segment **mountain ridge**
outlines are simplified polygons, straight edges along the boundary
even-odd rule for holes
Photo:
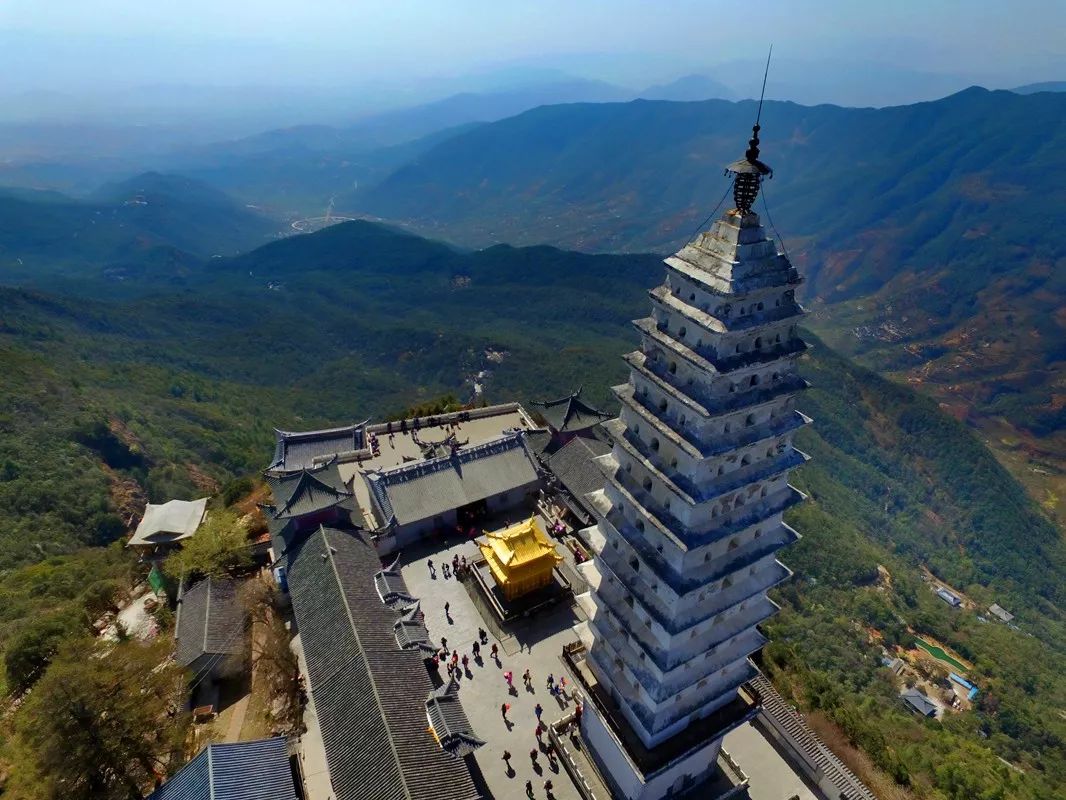
[[[803,295],[814,311],[813,326],[835,346],[885,373],[914,382],[977,426],[1050,511],[1066,522],[1066,423],[1056,398],[1064,389],[1061,346],[1066,322],[1056,315],[1055,298],[1063,296],[1061,251],[1052,232],[1062,226],[1066,192],[1059,176],[1066,174],[1066,93],[1017,94],[973,87],[941,100],[899,107],[858,109],[767,101],[762,115],[761,155],[775,170],[773,180],[765,181],[757,210],[774,230],[788,232],[782,244],[808,276]],[[754,101],[646,102],[558,106],[538,109],[447,139],[394,172],[385,182],[338,200],[344,206],[429,235],[478,247],[502,239],[518,244],[546,242],[581,250],[674,251],[693,235],[717,201],[730,199],[721,167],[739,156],[756,112]],[[952,354],[961,340],[975,357],[962,364]]]

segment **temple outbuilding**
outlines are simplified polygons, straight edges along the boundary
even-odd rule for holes
[[[205,518],[208,498],[203,498],[191,501],[172,500],[162,504],[147,504],[144,514],[134,534],[126,544],[144,555],[164,555],[180,546],[183,541],[193,536]]]

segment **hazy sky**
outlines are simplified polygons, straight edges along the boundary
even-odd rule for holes
[[[817,59],[868,60],[925,71],[981,76],[1006,82],[1066,78],[1054,72],[1063,66],[1066,3],[1061,0],[880,0],[774,0],[747,4],[712,0],[536,0],[383,0],[4,0],[0,6],[0,60],[7,89],[126,86],[150,83],[364,83],[461,74],[504,63],[566,67],[616,81],[651,82],[735,59],[757,59],[771,40],[784,61]]]

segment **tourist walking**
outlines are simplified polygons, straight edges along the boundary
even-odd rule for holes
[[[464,672],[469,669],[469,657],[464,653],[461,659],[461,661]]]
[[[555,683],[553,674],[548,674],[546,681],[546,686],[550,693],[554,694],[554,685]]]
[[[534,711],[539,723],[540,719],[541,720],[543,709],[539,701],[535,706]]]
[[[441,640],[441,645],[442,649],[445,653],[445,657],[446,657],[447,651],[447,641],[446,637],[442,637]]]
[[[472,646],[472,651],[475,658],[476,659],[480,656],[480,645],[478,641],[475,641]]]
[[[513,673],[510,671],[506,671],[504,674],[504,678],[509,688],[509,690],[513,690]]]
[[[498,660],[498,645],[495,643],[493,643],[491,649],[491,655],[494,660]]]
[[[486,632],[483,628],[479,627],[478,632],[478,637],[482,644],[487,644],[488,640],[488,637]]]
[[[436,577],[434,564],[432,559],[428,559],[427,562],[428,569],[432,579]]]
[[[537,764],[537,759],[538,753],[537,749],[533,748],[535,749],[531,749],[530,754],[531,761],[534,766]]]
[[[527,780],[525,786],[526,794],[527,798],[533,798],[534,796],[533,792],[533,788],[531,780]]]
[[[442,569],[443,577],[447,580],[450,576],[450,570],[448,562],[442,562]]]
[[[507,715],[510,705],[506,703],[501,703],[501,715],[504,720],[507,720]]]
[[[444,610],[446,618],[450,620],[450,604],[449,602],[445,602],[444,606]]]
[[[527,687],[531,685],[532,679],[531,671],[527,668],[522,675],[524,683]]]

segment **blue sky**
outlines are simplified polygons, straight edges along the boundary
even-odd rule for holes
[[[190,87],[202,95],[207,87],[306,92],[320,104],[304,115],[316,118],[335,96],[366,113],[466,91],[476,91],[563,74],[614,83],[636,90],[696,72],[729,86],[729,97],[757,94],[766,46],[775,45],[768,96],[799,101],[878,106],[940,97],[976,83],[998,90],[1035,81],[1066,79],[1066,3],[1062,0],[846,0],[776,0],[744,3],[715,0],[541,0],[532,3],[513,0],[255,0],[1,0],[0,5],[0,90],[6,115],[32,116],[81,105],[106,110],[150,106],[153,96],[175,108],[174,86]],[[115,96],[142,92],[124,107]],[[218,96],[213,107],[225,109],[231,97]]]
[[[1041,80],[1066,79],[1066,2],[1049,0],[882,1],[798,0],[742,3],[711,0],[540,0],[534,3],[511,0],[286,0],[5,0],[0,6],[0,66],[5,76],[5,91],[110,89],[153,84],[335,86],[403,86],[432,78],[445,79],[501,69],[548,68],[637,87],[696,72],[744,79],[773,41],[777,63],[785,74],[804,68],[854,71],[855,65],[959,77],[996,88]]]

